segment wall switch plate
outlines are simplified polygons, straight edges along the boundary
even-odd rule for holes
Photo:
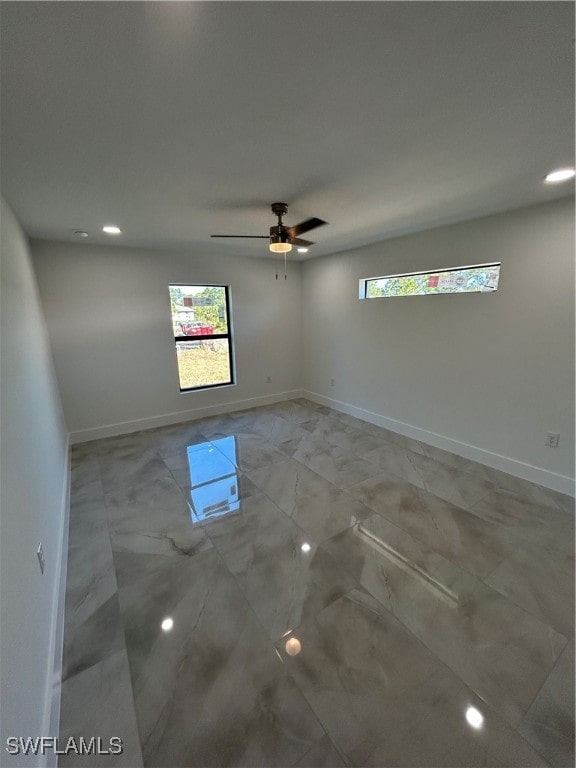
[[[45,559],[44,554],[43,547],[41,543],[39,543],[37,550],[37,555],[41,572],[43,574],[45,570]]]
[[[558,447],[559,439],[560,436],[559,433],[555,433],[549,432],[547,434],[545,446],[550,447]]]

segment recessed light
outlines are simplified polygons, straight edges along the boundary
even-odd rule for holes
[[[571,168],[560,168],[562,169],[557,169],[549,173],[545,178],[545,183],[559,183],[573,178],[576,174],[575,169]]]
[[[311,546],[309,543],[305,542],[301,545],[301,551],[305,553],[306,553],[310,552],[311,548]]]
[[[308,252],[308,248],[302,247],[297,249],[299,253],[306,253]]]
[[[78,230],[74,230],[73,233],[76,236],[80,238],[86,238],[89,236],[87,232],[86,231]]]
[[[165,632],[171,631],[174,623],[172,618],[171,617],[167,617],[162,621],[161,626],[162,630]]]
[[[111,235],[120,235],[122,230],[118,227],[114,225],[107,225],[102,228],[103,232],[104,232]]]

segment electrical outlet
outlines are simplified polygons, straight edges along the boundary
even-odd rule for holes
[[[552,448],[558,447],[559,439],[560,436],[559,433],[555,433],[549,432],[547,434],[545,446],[550,447],[554,447]]]
[[[333,377],[330,381],[330,386],[333,387],[335,386],[335,380]]]
[[[272,382],[272,378],[271,376],[267,376],[266,378],[266,382],[267,384],[271,384]]]
[[[39,543],[37,550],[37,555],[41,572],[43,574],[45,570],[45,560],[43,548],[42,543]]]

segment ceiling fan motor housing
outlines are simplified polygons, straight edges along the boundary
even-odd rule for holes
[[[278,217],[278,224],[270,227],[270,244],[290,244],[290,238],[286,227],[282,224],[282,216],[286,214],[288,209],[287,203],[277,202],[270,205],[273,213]],[[290,250],[287,246],[285,250]]]
[[[270,243],[288,243],[290,240],[289,234],[286,227],[282,225],[275,225],[270,227]]]

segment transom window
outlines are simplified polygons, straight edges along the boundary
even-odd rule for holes
[[[172,321],[181,392],[228,385],[234,383],[233,368],[232,339],[230,326],[229,295],[228,286],[204,285],[169,285]]]
[[[359,298],[364,299],[384,297],[411,296],[433,294],[482,292],[493,292],[497,290],[501,263],[486,264],[446,269],[408,273],[374,278],[361,279],[359,285]]]

